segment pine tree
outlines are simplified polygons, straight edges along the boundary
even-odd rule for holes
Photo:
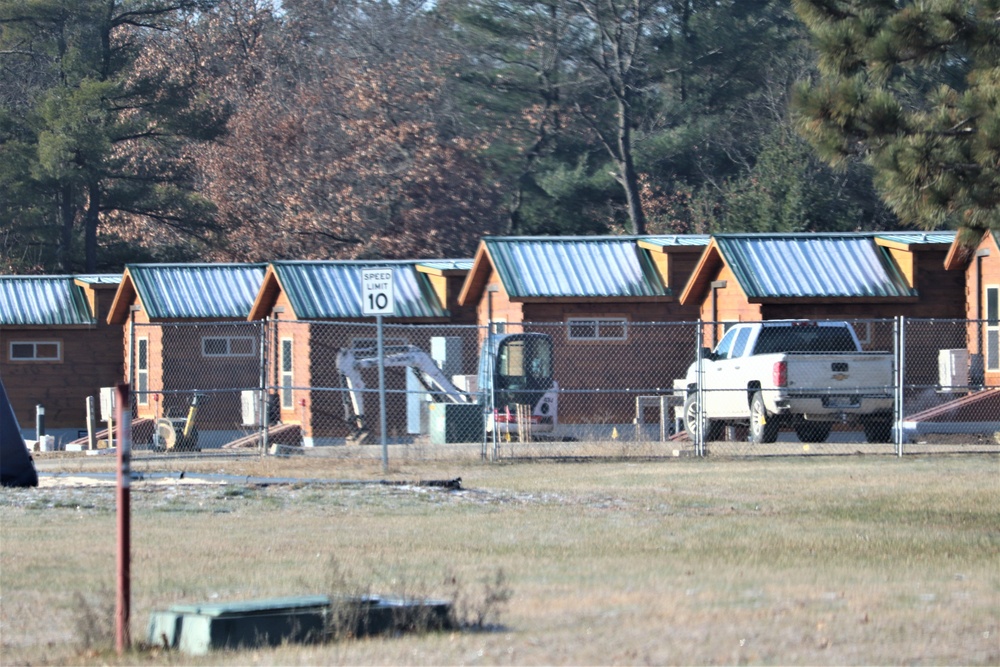
[[[794,101],[800,131],[831,165],[858,157],[872,165],[880,194],[903,222],[931,229],[943,227],[1000,228],[1000,0],[794,0],[795,10],[809,28],[820,57],[820,80],[800,84]]]
[[[148,219],[191,236],[203,236],[211,226],[212,205],[194,192],[193,173],[182,155],[184,141],[217,138],[224,126],[225,114],[202,98],[183,72],[173,71],[170,62],[157,62],[158,41],[186,15],[208,4],[199,0],[5,0],[0,3],[0,107],[0,192],[0,211],[23,243],[56,246],[56,255],[37,254],[43,268],[68,271],[115,267],[120,261],[99,257],[99,232],[113,240],[117,229],[137,219]],[[77,248],[83,239],[82,259]]]

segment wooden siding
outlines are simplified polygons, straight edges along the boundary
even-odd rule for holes
[[[988,362],[986,358],[986,327],[983,321],[986,317],[985,294],[988,287],[1000,287],[1000,247],[996,240],[996,234],[986,233],[974,251],[969,253],[964,274],[965,284],[965,316],[969,321],[967,339],[967,345],[970,355],[981,355],[984,372],[983,380],[986,386],[1000,386],[1000,371],[986,369]]]
[[[493,270],[484,278],[486,286],[477,307],[478,323],[485,326],[489,318],[489,284],[498,286],[492,297],[493,322],[504,321],[508,332],[527,330],[548,333],[553,336],[556,380],[561,388],[570,392],[560,396],[559,421],[565,423],[630,423],[635,417],[635,393],[626,389],[655,392],[671,390],[674,377],[682,377],[695,353],[695,322],[699,315],[698,305],[683,306],[673,297],[662,297],[640,301],[620,300],[605,298],[588,300],[544,299],[512,302]],[[627,340],[570,340],[567,336],[567,321],[576,318],[624,318],[629,324],[670,322],[681,323],[676,328],[629,326]],[[674,254],[669,270],[676,284],[683,285],[698,260],[698,250]],[[483,327],[479,337],[486,337]],[[588,390],[581,394],[574,390]]]
[[[740,287],[733,272],[723,262],[709,282],[725,281],[725,287],[713,288],[709,287],[704,300],[699,306],[699,313],[702,320],[709,323],[752,321],[758,321],[763,318],[761,305],[750,303]],[[714,348],[724,333],[724,326],[719,324],[705,326],[703,345]]]
[[[0,371],[16,416],[22,429],[34,429],[36,404],[45,406],[45,429],[84,429],[86,425],[86,397],[98,397],[100,388],[114,385],[123,379],[123,360],[118,338],[105,323],[114,295],[114,286],[90,285],[84,287],[87,299],[96,309],[97,324],[92,327],[0,327]],[[61,345],[61,359],[55,362],[39,361],[10,361],[11,341],[59,341]]]
[[[672,326],[660,317],[649,318],[650,313],[639,304],[608,304],[603,308],[596,308],[594,304],[567,304],[559,314],[562,319],[554,319],[555,313],[550,311],[545,314],[553,318],[549,327],[542,319],[531,317],[524,330],[546,333],[553,338],[554,376],[562,392],[559,399],[559,420],[563,423],[598,423],[617,424],[630,423],[636,416],[636,396],[670,393],[675,378],[683,377],[696,352],[696,326],[692,319],[677,322]],[[568,319],[577,317],[622,318],[627,322],[625,339],[576,340],[569,337]]]
[[[496,272],[491,271],[482,293],[482,297],[476,307],[477,318],[478,324],[485,327],[490,319],[491,310],[493,322],[504,322],[509,325],[518,324],[525,321],[524,312],[525,304],[512,301],[500,281]],[[490,293],[490,289],[495,286],[498,291]],[[486,333],[484,328],[482,335]]]
[[[338,322],[319,322],[313,323],[284,323],[285,330],[292,331],[296,324],[300,327],[294,334],[305,336],[309,340],[308,358],[301,361],[308,363],[309,390],[307,400],[304,411],[297,403],[298,415],[288,415],[288,423],[302,423],[305,436],[320,439],[343,438],[350,434],[353,426],[345,420],[341,382],[335,361],[337,353],[343,348],[350,348],[358,338],[373,339],[378,335],[374,327],[359,327],[345,326]],[[460,337],[463,341],[461,367],[465,374],[475,374],[477,370],[479,346],[476,328],[453,328],[428,326],[395,330],[389,328],[384,333],[386,343],[399,342],[415,346],[431,354],[431,339],[436,336]],[[407,421],[406,368],[388,366],[385,370],[387,418],[387,437],[393,438],[407,435]],[[369,444],[378,443],[380,425],[377,368],[360,371],[367,388],[364,396],[367,427],[370,433]],[[297,342],[296,352],[303,348]],[[301,360],[296,359],[296,369]]]

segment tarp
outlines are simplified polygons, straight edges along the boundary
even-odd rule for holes
[[[38,485],[38,478],[34,463],[21,434],[17,420],[3,384],[0,379],[0,485],[22,487]]]

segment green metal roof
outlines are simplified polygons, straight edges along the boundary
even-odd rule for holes
[[[644,237],[485,237],[484,241],[493,264],[509,296],[513,298],[560,297],[606,298],[611,297],[651,297],[668,295],[669,291],[663,286],[647,253],[638,247],[637,240]]]
[[[64,275],[62,276],[0,276],[0,325],[95,325],[96,321],[89,308],[83,289],[74,283],[74,276]]]
[[[393,318],[443,318],[449,315],[438,301],[426,276],[416,270],[417,265],[427,265],[433,260],[413,261],[359,260],[327,261],[279,261],[271,264],[283,291],[290,301],[294,312],[300,320],[366,318],[362,311],[362,268],[393,268],[395,305]]]
[[[677,234],[672,235],[661,235],[641,237],[642,241],[652,245],[663,247],[694,246],[697,247],[703,247],[708,245],[711,239],[711,235]]]
[[[126,267],[148,316],[154,319],[246,319],[262,284],[266,268],[265,264],[139,264]]]
[[[908,297],[915,295],[884,249],[875,244],[873,236],[853,234],[793,234],[743,235],[715,235],[715,242],[724,258],[749,298],[798,297]]]
[[[459,260],[425,260],[417,262],[418,266],[440,271],[451,271],[455,270],[462,271],[470,271],[474,262],[472,259],[461,259]]]
[[[942,230],[925,232],[911,231],[883,232],[875,233],[875,237],[880,239],[903,244],[919,245],[924,244],[952,244],[956,234],[954,230],[946,231]]]
[[[119,285],[122,278],[122,274],[77,274],[71,277],[78,281],[90,285]]]

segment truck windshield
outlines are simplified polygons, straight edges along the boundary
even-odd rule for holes
[[[849,330],[845,327],[809,325],[794,325],[790,326],[765,326],[761,330],[754,348],[754,354],[765,354],[785,352],[857,352],[857,346]]]

